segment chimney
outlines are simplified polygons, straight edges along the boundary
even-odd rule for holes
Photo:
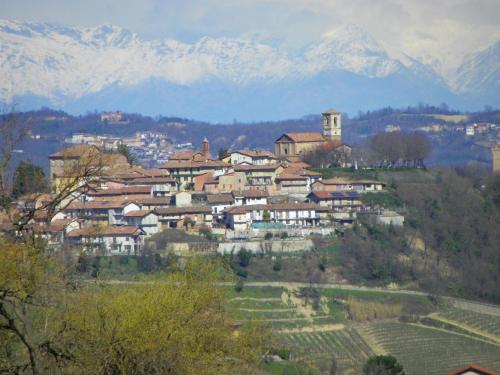
[[[210,157],[210,148],[208,139],[205,137],[202,143],[202,150],[203,156],[207,159],[211,158]]]

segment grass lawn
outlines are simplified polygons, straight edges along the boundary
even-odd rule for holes
[[[392,183],[392,181],[409,182],[429,182],[434,180],[434,177],[431,171],[420,169],[408,169],[404,168],[384,169],[378,169],[356,170],[349,168],[317,168],[313,170],[322,174],[323,178],[328,179],[328,178],[339,177],[351,179],[373,179],[382,181],[388,184]]]

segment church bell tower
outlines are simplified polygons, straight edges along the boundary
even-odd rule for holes
[[[323,132],[323,136],[330,141],[338,144],[342,144],[341,131],[341,113],[332,109],[322,112]]]

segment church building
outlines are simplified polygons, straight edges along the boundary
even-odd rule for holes
[[[299,161],[300,155],[313,150],[319,146],[326,143],[332,143],[338,145],[342,145],[341,128],[341,113],[331,109],[322,113],[322,125],[323,129],[322,133],[285,133],[275,141],[275,153],[278,157],[287,159],[291,161]]]

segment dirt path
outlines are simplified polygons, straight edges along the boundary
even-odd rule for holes
[[[246,282],[244,286],[253,287],[280,287],[288,289],[307,287],[311,287],[321,289],[339,289],[357,291],[375,292],[421,296],[430,296],[430,293],[420,291],[401,289],[395,289],[383,287],[373,287],[359,286],[350,284],[330,283],[314,283],[292,282],[270,281],[262,281],[258,282]],[[476,301],[470,301],[458,298],[447,296],[438,296],[450,302],[456,307],[465,310],[498,316],[500,316],[500,306]],[[115,284],[119,285],[153,283],[146,281],[128,281],[112,279],[110,280],[100,280],[96,282],[102,284]],[[218,285],[225,286],[233,286],[233,283],[226,282],[222,282]],[[85,280],[86,283],[97,283],[93,280]],[[240,297],[245,299],[249,299],[252,297]],[[270,298],[269,300],[278,300]]]
[[[452,302],[453,306],[459,309],[484,314],[496,316],[500,316],[500,306],[479,302],[465,300],[456,298],[448,297],[443,297]]]
[[[244,286],[253,287],[280,287],[288,289],[293,289],[306,287],[310,287],[322,289],[338,289],[362,291],[367,291],[389,293],[397,294],[420,295],[428,295],[428,293],[418,291],[406,290],[391,289],[382,287],[372,287],[358,286],[349,284],[329,283],[312,283],[293,282],[271,281],[259,281],[257,282],[246,282]]]
[[[261,308],[243,308],[239,307],[235,309],[239,311],[254,312],[267,312],[271,313],[276,312],[294,312],[297,310],[294,308],[275,308],[271,309]]]
[[[281,333],[297,333],[316,332],[339,331],[344,329],[346,325],[342,324],[327,324],[323,325],[318,325],[303,327],[276,330],[276,332]]]
[[[496,335],[478,329],[457,321],[447,319],[447,318],[443,317],[437,313],[433,313],[428,316],[434,319],[460,328],[473,334],[484,337],[484,338],[492,341],[498,345],[500,345],[500,338]],[[478,339],[475,335],[470,337]]]
[[[233,297],[235,298],[231,298],[230,301],[246,300],[251,301],[259,301],[267,302],[280,301],[283,299],[279,298],[267,298],[249,297]]]
[[[430,326],[421,324],[413,323],[406,323],[408,324],[416,327],[429,329],[447,333],[447,334],[460,336],[465,337],[469,339],[478,341],[490,344],[496,346],[500,347],[500,344],[493,342],[486,338],[487,337],[482,338],[475,336],[468,335],[464,333],[461,333],[449,330],[443,328]]]

